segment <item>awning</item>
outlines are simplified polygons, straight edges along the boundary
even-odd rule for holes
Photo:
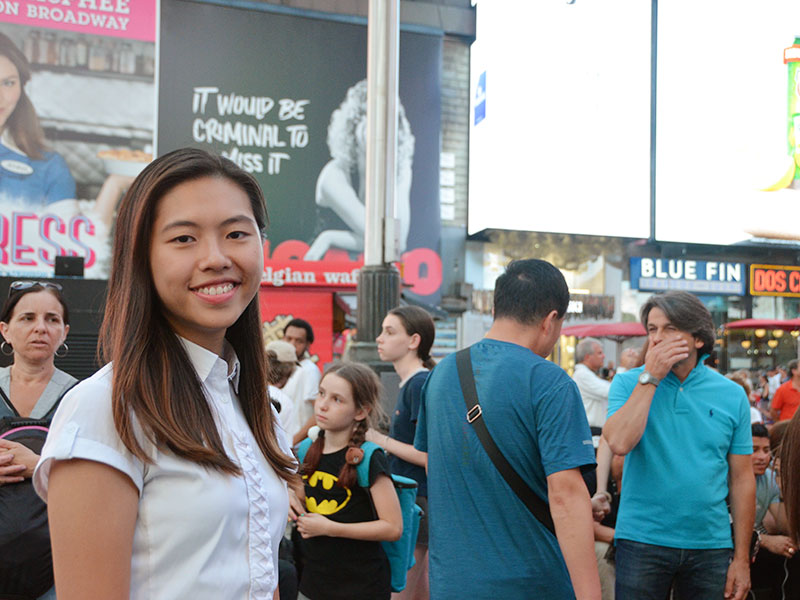
[[[727,323],[724,325],[725,329],[765,329],[770,330],[779,329],[788,331],[795,330],[800,330],[800,318],[784,320],[772,319],[762,319],[750,318]]]

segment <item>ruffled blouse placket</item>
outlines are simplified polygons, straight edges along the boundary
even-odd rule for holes
[[[277,581],[274,565],[272,547],[269,531],[270,514],[268,496],[253,447],[239,427],[232,403],[236,401],[234,391],[237,369],[227,376],[227,364],[221,359],[212,370],[209,379],[213,379],[218,369],[224,370],[223,380],[225,389],[215,390],[220,394],[228,394],[227,401],[214,403],[222,426],[230,433],[235,454],[234,458],[241,469],[248,500],[248,537],[250,580],[250,597],[255,599],[270,598]]]

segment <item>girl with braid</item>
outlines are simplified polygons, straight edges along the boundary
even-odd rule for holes
[[[302,537],[303,569],[300,584],[301,595],[311,600],[388,600],[391,594],[389,562],[379,542],[399,540],[403,526],[399,502],[391,479],[386,456],[379,450],[372,453],[369,468],[369,490],[358,485],[356,467],[365,456],[361,447],[369,427],[379,410],[380,384],[374,372],[366,366],[355,363],[341,363],[332,365],[323,375],[314,408],[318,432],[312,428],[311,437],[316,439],[307,451],[301,470],[304,483],[305,498],[291,501],[298,531]]]

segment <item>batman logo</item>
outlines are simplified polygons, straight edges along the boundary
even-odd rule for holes
[[[343,509],[351,499],[352,493],[350,489],[334,485],[339,480],[335,475],[321,471],[316,471],[307,477],[303,477],[307,480],[306,495],[306,508],[308,512],[329,515],[333,514]]]

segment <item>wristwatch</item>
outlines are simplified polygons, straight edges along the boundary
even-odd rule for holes
[[[647,371],[645,371],[638,377],[638,383],[644,385],[651,384],[657,387],[660,382],[660,379],[656,378],[651,374]]]

